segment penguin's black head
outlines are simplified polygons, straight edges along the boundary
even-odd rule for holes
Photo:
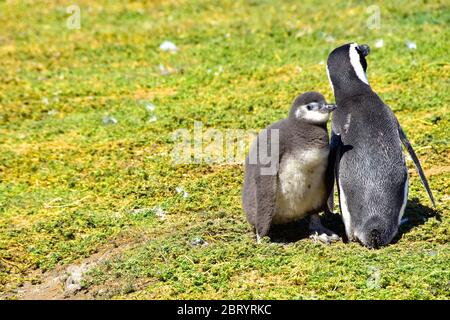
[[[327,103],[323,95],[317,92],[307,92],[295,98],[289,114],[289,119],[297,121],[303,121],[314,124],[326,124],[329,118],[329,114],[336,108],[336,105],[331,104],[327,104]]]
[[[367,44],[359,45],[356,43],[349,43],[335,49],[329,54],[327,64],[327,71],[330,82],[331,85],[336,94],[338,90],[347,91],[354,89],[356,90],[359,85],[367,86],[369,85],[366,73],[367,65],[366,56],[368,56],[370,52],[370,48]]]
[[[359,242],[368,248],[374,249],[378,249],[389,244],[397,233],[398,229],[398,225],[396,221],[392,221],[388,219],[390,217],[378,216],[371,216],[367,221],[361,220],[354,228],[354,233],[353,237]]]

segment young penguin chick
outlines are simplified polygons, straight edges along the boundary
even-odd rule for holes
[[[340,239],[337,235],[321,225],[318,213],[322,211],[331,212],[327,206],[327,199],[333,189],[333,173],[332,168],[328,168],[329,146],[329,139],[326,125],[331,111],[335,109],[335,105],[327,104],[323,95],[317,92],[307,92],[297,97],[293,103],[288,118],[275,123],[260,132],[250,148],[250,152],[246,158],[245,165],[245,177],[242,196],[243,206],[248,222],[254,226],[256,230],[257,241],[268,234],[273,224],[283,224],[303,218],[307,216],[311,216],[309,228],[313,239],[328,243]]]

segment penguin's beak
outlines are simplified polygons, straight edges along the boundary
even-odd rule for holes
[[[337,108],[337,105],[335,104],[327,104],[326,103],[325,108],[328,112],[331,112]]]
[[[365,57],[369,55],[370,51],[370,47],[366,44],[361,44],[363,45],[359,45],[358,48],[363,55]]]

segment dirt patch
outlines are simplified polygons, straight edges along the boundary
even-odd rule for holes
[[[46,273],[35,273],[32,278],[37,278],[41,280],[36,284],[29,282],[18,288],[16,294],[10,294],[3,298],[14,298],[22,300],[62,300],[69,299],[73,300],[86,299],[94,299],[101,291],[107,292],[108,290],[98,287],[87,290],[82,289],[82,281],[87,272],[102,263],[119,255],[123,252],[132,248],[147,240],[144,236],[137,239],[137,235],[126,235],[113,240],[103,247],[96,253],[87,258],[68,265],[58,267],[53,270]]]
[[[146,99],[151,100],[157,98],[175,95],[176,94],[176,90],[172,88],[153,88],[152,90],[144,89],[140,89],[135,92],[134,97],[136,99]]]
[[[433,167],[425,171],[426,176],[428,176],[441,175],[441,174],[450,172],[450,166],[442,166],[440,167]]]

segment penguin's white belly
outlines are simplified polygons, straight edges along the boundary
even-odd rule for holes
[[[279,173],[278,174],[277,202],[273,223],[277,224],[290,222],[305,217],[311,211],[321,208],[326,202],[326,189],[325,176],[328,160],[329,148],[324,149],[306,150],[301,150],[284,155],[281,160]]]

